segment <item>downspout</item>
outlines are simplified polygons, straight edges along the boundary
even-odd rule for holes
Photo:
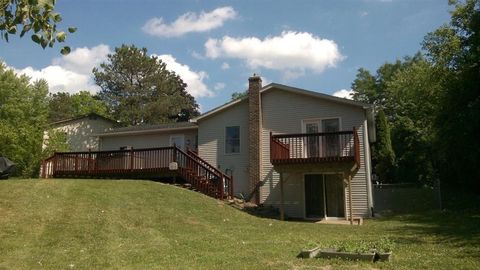
[[[367,203],[369,208],[370,216],[373,216],[373,210],[374,204],[372,192],[371,171],[372,173],[371,166],[371,159],[370,146],[368,136],[368,131],[367,120],[365,120],[364,123],[364,132],[363,136],[364,142],[364,161],[366,173],[367,187]]]

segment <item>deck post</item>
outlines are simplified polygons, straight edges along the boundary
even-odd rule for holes
[[[88,152],[87,168],[87,171],[90,176],[91,168],[91,148],[89,148],[88,150],[89,154]]]
[[[350,221],[350,225],[353,225],[353,213],[352,204],[353,206],[352,199],[352,187],[351,183],[352,181],[352,177],[351,173],[348,173],[348,179],[349,197],[349,209]]]
[[[283,184],[284,181],[283,176],[283,172],[280,172],[280,218],[283,222],[285,218],[284,211],[284,188]]]
[[[229,194],[232,200],[234,199],[234,192],[233,181],[234,183],[233,172],[231,176],[230,175],[229,191],[230,194]]]
[[[220,197],[222,201],[224,198],[225,181],[225,178],[223,174],[219,175],[221,176],[220,181]]]
[[[55,171],[57,168],[57,154],[58,153],[54,152],[53,164],[52,169],[52,178],[54,177]]]

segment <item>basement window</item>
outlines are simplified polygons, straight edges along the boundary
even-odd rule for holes
[[[225,153],[228,154],[236,153],[240,153],[240,127],[238,126],[229,126],[231,127],[226,127],[225,135]]]

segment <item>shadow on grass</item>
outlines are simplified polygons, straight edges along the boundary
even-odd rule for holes
[[[479,250],[480,246],[480,200],[477,198],[473,198],[463,202],[447,203],[448,209],[440,210],[436,210],[406,214],[393,215],[379,219],[379,222],[386,221],[384,222],[395,221],[401,223],[397,226],[392,226],[387,230],[395,236],[397,242],[407,244],[420,244],[426,242],[435,242],[439,244],[445,244],[451,247],[464,249],[463,256],[468,257],[480,258]]]

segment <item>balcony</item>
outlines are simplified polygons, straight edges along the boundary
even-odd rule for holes
[[[355,128],[351,131],[346,131],[323,133],[295,134],[280,134],[274,135],[270,132],[270,155],[271,163],[275,166],[299,164],[307,164],[312,165],[330,163],[352,163],[358,167],[360,163],[360,145],[357,131]]]

